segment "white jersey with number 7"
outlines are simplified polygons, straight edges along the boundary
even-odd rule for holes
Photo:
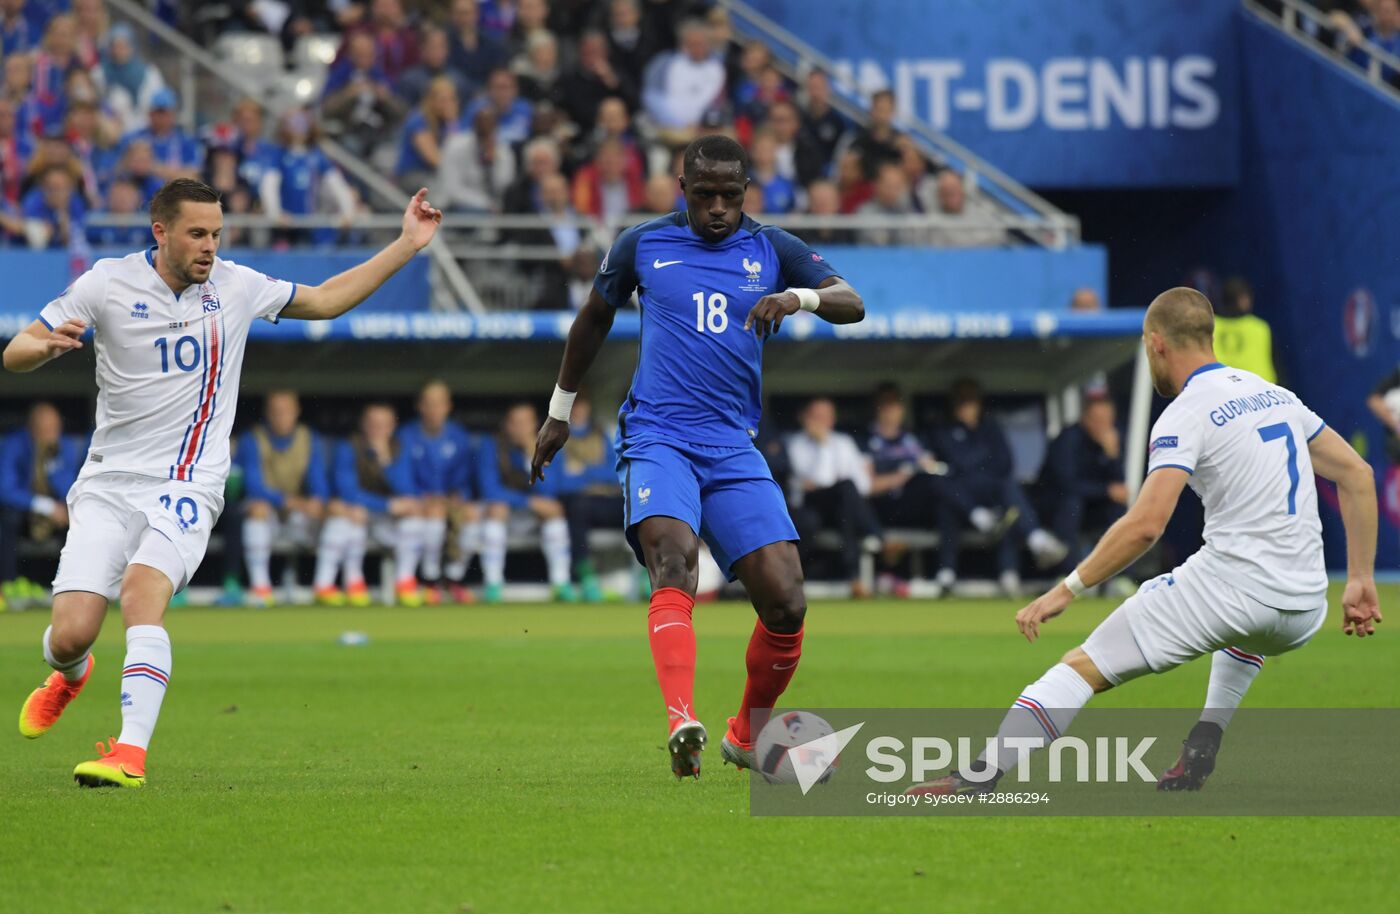
[[[253,319],[262,318],[273,322],[296,295],[296,284],[271,278],[233,262],[216,258],[207,282],[189,286],[177,297],[156,271],[151,250],[99,261],[41,311],[40,319],[50,328],[76,317],[95,330],[96,378],[99,389],[94,434],[81,477],[112,471],[197,483],[221,492],[230,464],[229,439],[233,423],[246,340]]]
[[[1311,609],[1325,602],[1327,583],[1314,477],[1308,444],[1326,425],[1291,392],[1249,372],[1215,363],[1198,368],[1152,427],[1147,472],[1174,467],[1190,473],[1189,484],[1205,505],[1204,547],[1187,562],[1206,574],[1216,575],[1266,605],[1291,610]]]

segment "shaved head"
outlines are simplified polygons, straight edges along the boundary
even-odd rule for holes
[[[1189,374],[1200,366],[1214,361],[1213,347],[1214,315],[1212,307],[1206,296],[1192,288],[1178,287],[1162,292],[1149,306],[1144,321],[1144,342],[1154,387],[1163,397],[1174,397],[1179,394]]]
[[[1149,332],[1159,332],[1172,349],[1211,349],[1213,345],[1214,313],[1209,300],[1202,294],[1194,289],[1178,286],[1162,293],[1149,305],[1143,327]]]

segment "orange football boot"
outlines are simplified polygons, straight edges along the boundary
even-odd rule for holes
[[[146,751],[136,746],[117,742],[115,738],[109,738],[106,750],[101,742],[95,744],[101,758],[79,764],[74,771],[74,779],[81,787],[143,787],[145,783],[145,765]]]
[[[345,591],[347,603],[353,607],[366,607],[372,604],[372,597],[364,580],[360,579],[347,585]]]
[[[52,672],[43,685],[32,692],[22,706],[19,718],[19,730],[24,737],[34,739],[46,733],[57,721],[66,707],[81,691],[90,677],[95,663],[91,655],[88,655],[86,670],[81,680],[75,683],[67,681],[59,671]]]

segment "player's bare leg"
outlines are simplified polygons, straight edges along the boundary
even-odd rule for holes
[[[1045,746],[1064,733],[1082,708],[1092,697],[1113,687],[1082,647],[1076,647],[1063,656],[1059,663],[1022,691],[1003,720],[997,732],[997,745],[1006,745],[1005,740],[1012,738],[1040,739]],[[1016,764],[1016,753],[1010,753],[1010,763],[1004,758],[988,761],[983,754],[972,767],[973,771],[947,775],[912,787],[906,793],[913,795],[928,794],[940,795],[995,792],[998,781]]]
[[[746,654],[747,678],[739,712],[731,719],[720,749],[723,759],[741,768],[751,768],[753,764],[753,714],[772,709],[789,684],[800,660],[806,605],[801,564],[796,545],[791,542],[777,542],[763,547],[739,559],[733,569],[744,584],[758,616]]]
[[[668,748],[673,772],[678,777],[699,777],[701,754],[708,739],[706,729],[696,718],[693,706],[694,677],[696,661],[696,640],[692,619],[698,576],[698,538],[687,523],[672,517],[654,516],[640,521],[637,533],[653,588],[648,616],[649,641],[669,724]]]
[[[32,739],[43,735],[55,724],[68,704],[81,692],[91,673],[93,662],[90,651],[99,634],[107,608],[107,599],[102,595],[85,591],[66,591],[55,595],[50,625],[43,635],[43,656],[53,671],[42,685],[30,694],[20,711],[19,728],[22,735]]]
[[[164,572],[147,565],[134,563],[127,568],[123,580],[120,599],[127,640],[127,652],[122,674],[121,711],[123,723],[120,735],[105,749],[98,743],[100,758],[80,764],[75,768],[74,778],[82,787],[144,787],[146,754],[170,677],[171,665],[170,640],[163,626],[163,617],[173,593],[173,584]]]

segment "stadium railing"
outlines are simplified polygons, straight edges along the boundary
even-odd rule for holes
[[[182,124],[193,132],[196,110],[206,114],[224,112],[238,94],[255,99],[272,116],[294,106],[314,103],[321,87],[301,70],[282,72],[283,52],[276,38],[258,35],[221,36],[213,48],[204,48],[160,21],[134,0],[111,0],[112,12],[130,21],[146,39],[149,57],[171,75],[180,92]],[[934,158],[962,172],[970,195],[981,195],[995,202],[1000,210],[990,227],[1006,231],[1011,241],[1061,248],[1078,243],[1079,223],[942,134],[918,122],[900,125]],[[554,259],[555,253],[547,248],[531,251],[506,245],[485,250],[441,240],[430,248],[435,309],[482,313],[491,309],[468,269],[471,262]],[[956,219],[934,214],[903,217],[859,216],[818,217],[766,214],[763,220],[794,229],[822,227],[854,231],[869,229],[920,230],[950,235],[963,231],[983,232],[990,226],[986,219]],[[322,148],[367,194],[365,203],[397,221],[404,192],[385,176],[381,162],[359,157],[332,139],[322,138]],[[791,77],[812,66],[830,67],[828,60],[741,3],[726,3],[742,30],[758,30],[760,37],[774,47],[777,62]],[[452,222],[453,229],[478,229],[488,236],[493,230],[541,228],[549,224],[542,219],[485,214]],[[619,229],[650,216],[640,215],[610,223],[590,222],[590,244],[605,250]],[[324,62],[334,51],[330,36],[306,36],[292,57]],[[837,108],[856,125],[869,123],[865,107],[855,95],[838,86]],[[306,217],[292,223],[299,228],[335,227],[340,224],[330,217]],[[386,228],[373,214],[355,218],[355,229]],[[221,42],[240,49],[233,57],[220,56]],[[270,223],[240,222],[247,228],[269,228]],[[137,224],[114,221],[94,224]]]
[[[150,56],[163,61],[178,74],[174,82],[179,88],[182,127],[193,133],[196,127],[195,107],[207,99],[215,110],[227,110],[235,99],[228,89],[254,100],[268,113],[275,116],[288,108],[310,103],[312,87],[307,87],[307,97],[301,97],[272,91],[269,84],[254,82],[163,22],[134,0],[106,0],[111,11],[137,27],[137,34],[145,37]],[[391,212],[400,211],[405,201],[405,193],[375,168],[332,139],[322,137],[321,148],[333,161]],[[485,312],[485,307],[466,275],[439,238],[427,247],[433,265],[435,299],[441,301],[449,296],[461,307],[474,313]],[[199,79],[201,74],[213,79]]]
[[[1400,91],[1391,80],[1400,78],[1400,58],[1367,40],[1355,45],[1338,37],[1335,41],[1323,41],[1324,36],[1335,35],[1337,28],[1330,15],[1301,0],[1242,0],[1243,7],[1260,19],[1277,27],[1296,40],[1322,53],[1339,65],[1361,76],[1378,89],[1400,100]],[[1366,65],[1358,65],[1346,52],[1352,49],[1359,50],[1366,58]]]

